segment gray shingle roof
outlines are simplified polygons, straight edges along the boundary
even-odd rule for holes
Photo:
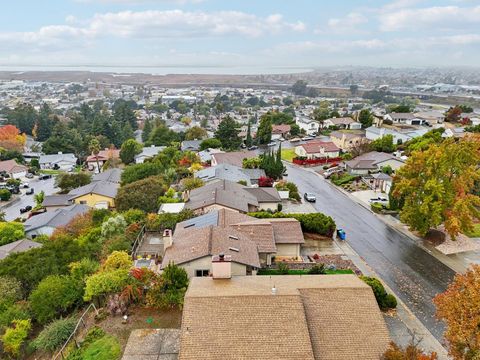
[[[57,163],[63,161],[71,162],[76,164],[77,158],[74,154],[70,153],[65,153],[63,154],[57,154],[41,155],[39,159],[39,163],[42,164]]]
[[[91,183],[72,190],[69,193],[72,199],[88,194],[92,193],[109,197],[114,198],[116,197],[119,185],[120,184],[112,182],[106,181],[95,181]]]
[[[112,168],[100,173],[96,174],[92,177],[92,181],[108,181],[110,182],[119,184],[121,181],[121,175],[123,171],[122,169],[116,168]]]
[[[2,246],[0,246],[0,260],[1,260],[5,258],[9,255],[13,253],[24,252],[34,248],[42,247],[43,245],[40,243],[36,242],[26,239],[22,239]]]
[[[66,206],[70,204],[71,195],[67,194],[62,194],[64,195],[51,195],[45,196],[44,200],[42,204],[42,205],[46,207],[51,206]]]
[[[80,204],[76,204],[64,208],[54,209],[56,210],[46,212],[32,217],[27,220],[24,224],[27,232],[43,227],[47,226],[54,227],[58,227],[63,226],[67,224],[76,216],[87,212],[91,209],[86,205]]]
[[[210,181],[215,179],[228,180],[234,182],[242,181],[246,181],[247,185],[251,185],[252,180],[257,181],[260,177],[265,176],[265,171],[262,169],[244,169],[240,167],[234,165],[226,164],[219,164],[219,165],[203,169],[195,173],[195,177],[199,178],[205,181]]]

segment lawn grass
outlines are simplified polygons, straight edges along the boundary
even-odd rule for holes
[[[326,275],[350,274],[354,274],[353,270],[347,269],[340,269],[332,270],[326,269]],[[282,275],[279,269],[260,269],[257,274],[258,275]],[[308,269],[289,269],[287,275],[308,275]]]
[[[293,158],[296,156],[294,148],[289,148],[287,149],[282,149],[281,152],[281,156],[282,160],[289,161],[287,162],[292,162]]]
[[[471,238],[479,238],[480,236],[480,223],[476,224],[475,223],[473,231],[465,233],[467,234],[464,234]]]
[[[58,170],[48,169],[41,169],[43,170],[39,170],[39,173],[43,174],[47,174],[56,175],[60,174],[62,171]]]

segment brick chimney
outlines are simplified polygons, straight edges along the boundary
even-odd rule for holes
[[[230,279],[232,275],[231,272],[231,256],[220,253],[221,254],[212,256],[212,271],[213,279]]]
[[[168,229],[165,229],[163,235],[164,252],[165,254],[166,249],[172,245],[173,243],[172,234],[172,230]]]

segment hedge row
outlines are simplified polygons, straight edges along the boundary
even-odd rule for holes
[[[253,212],[248,215],[258,218],[294,218],[300,222],[304,232],[319,234],[324,236],[331,237],[333,236],[336,226],[335,222],[331,217],[326,215],[322,213],[309,213],[305,214],[297,213],[285,213],[279,212],[275,213],[263,212]]]

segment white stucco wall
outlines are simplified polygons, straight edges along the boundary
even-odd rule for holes
[[[276,256],[300,256],[300,244],[276,244],[277,249]]]
[[[196,270],[209,270],[211,273],[212,269],[211,256],[207,256],[179,265],[185,269],[189,277],[195,277]],[[232,261],[232,276],[246,276],[246,266]]]

